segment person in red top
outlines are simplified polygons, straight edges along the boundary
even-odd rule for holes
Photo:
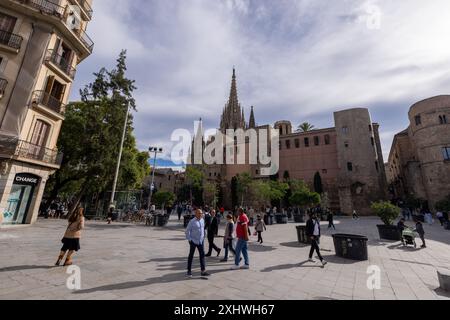
[[[248,229],[249,220],[247,216],[241,207],[238,211],[239,215],[237,221],[236,234],[238,239],[236,247],[235,264],[231,269],[233,270],[242,269],[249,269],[248,245],[247,244],[249,240],[249,236]],[[241,259],[241,251],[244,258],[245,265],[241,267],[239,266]]]

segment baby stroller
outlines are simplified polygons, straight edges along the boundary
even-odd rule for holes
[[[403,246],[411,245],[415,245],[414,246],[415,249],[417,247],[415,239],[417,235],[417,234],[413,229],[409,228],[405,228],[402,233],[402,242]]]

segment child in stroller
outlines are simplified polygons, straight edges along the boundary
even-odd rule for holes
[[[415,240],[417,236],[417,234],[412,228],[406,227],[405,228],[402,233],[402,242],[403,246],[412,245],[415,247],[413,248],[417,248],[416,242]]]
[[[402,218],[397,225],[400,235],[401,241],[403,245],[403,246],[412,245],[416,248],[416,244],[415,239],[417,235],[415,231],[411,228],[405,225],[405,220],[406,219]]]

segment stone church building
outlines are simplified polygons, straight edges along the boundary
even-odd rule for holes
[[[303,180],[313,189],[314,175],[320,174],[324,190],[328,195],[330,206],[334,211],[350,214],[356,209],[359,214],[366,215],[371,214],[370,209],[371,202],[386,198],[387,186],[385,170],[379,135],[379,125],[372,122],[368,109],[364,108],[358,108],[339,111],[334,113],[335,127],[327,128],[305,132],[294,132],[291,121],[284,120],[275,122],[273,126],[269,124],[257,125],[254,107],[251,107],[249,122],[246,121],[244,111],[238,99],[237,81],[235,69],[233,73],[229,99],[224,108],[221,117],[218,132],[224,133],[228,129],[254,129],[258,131],[262,129],[275,129],[279,131],[279,168],[278,173],[271,177],[261,175],[261,166],[248,162],[249,142],[247,137],[244,148],[246,156],[244,164],[206,164],[201,165],[206,180],[217,183],[222,190],[221,204],[230,209],[236,204],[232,203],[231,190],[232,181],[239,174],[248,173],[255,179],[267,179],[272,178],[283,180],[287,178]],[[198,145],[203,151],[214,138],[210,138],[206,142],[200,125],[193,140],[191,156],[189,165],[195,165],[193,154]],[[236,150],[241,147],[236,144]]]

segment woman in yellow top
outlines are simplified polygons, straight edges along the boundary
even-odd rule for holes
[[[69,225],[66,231],[62,240],[63,246],[55,266],[59,266],[66,253],[68,252],[64,265],[65,266],[72,265],[72,255],[80,250],[80,245],[81,231],[84,227],[84,209],[79,207],[69,218]]]

